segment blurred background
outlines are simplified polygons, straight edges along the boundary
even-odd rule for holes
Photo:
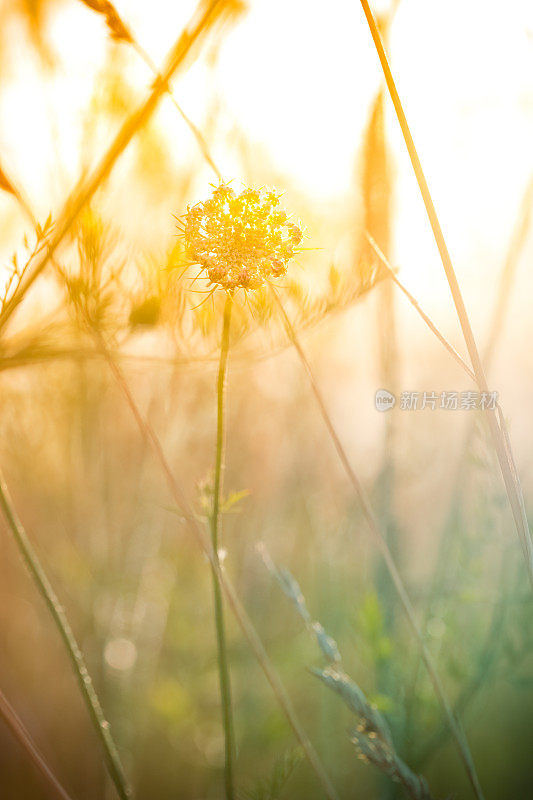
[[[174,220],[219,184],[205,150],[232,187],[274,185],[305,232],[304,248],[291,268],[283,298],[355,471],[368,492],[423,625],[427,642],[466,729],[487,800],[530,797],[533,694],[532,626],[526,573],[497,461],[480,412],[455,410],[376,411],[375,391],[467,391],[475,388],[384,272],[363,233],[368,230],[397,269],[399,278],[461,354],[466,353],[455,311],[362,11],[355,1],[231,0],[224,22],[205,33],[172,83],[173,96],[195,130],[167,95],[119,160],[56,254],[59,271],[49,265],[0,334],[1,462],[15,506],[70,618],[138,798],[221,799],[224,745],[221,727],[210,570],[172,504],[160,469],[143,440],[90,330],[104,337],[163,446],[177,477],[200,514],[208,497],[214,459],[216,370],[222,314],[219,300],[199,305]],[[386,800],[403,796],[400,789],[358,758],[347,734],[354,717],[309,671],[321,654],[257,552],[259,542],[298,580],[310,612],[338,642],[345,670],[387,717],[399,755],[425,777],[435,798],[473,796],[386,572],[334,450],[303,369],[273,308],[250,308],[242,300],[235,318],[230,354],[225,492],[244,494],[224,517],[225,564],[341,797]],[[499,392],[530,514],[533,485],[531,260],[533,187],[533,6],[527,1],[400,0],[373,4],[488,372],[490,388]],[[194,11],[194,3],[131,0],[114,4],[130,36],[119,36],[96,4],[73,0],[0,0],[0,287],[7,302],[14,277],[43,242],[33,223],[53,225],[77,181],[95,166],[124,121],[145,98],[166,55]],[[4,527],[0,579],[0,686],[73,799],[115,797],[57,632]],[[236,722],[240,798],[323,797],[242,635],[227,615]],[[50,795],[0,719],[0,795],[7,800],[39,800]],[[279,795],[263,787],[283,772]]]

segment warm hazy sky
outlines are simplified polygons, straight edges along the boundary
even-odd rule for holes
[[[391,63],[480,342],[491,313],[499,275],[523,191],[533,169],[533,2],[524,0],[401,0],[390,36]],[[214,73],[202,56],[173,86],[185,110],[201,127],[214,96],[220,99],[225,133],[237,123],[261,161],[265,151],[276,170],[321,219],[323,240],[310,243],[324,248],[327,261],[337,253],[337,243],[352,238],[356,158],[371,101],[381,80],[379,66],[358,0],[249,0],[250,12],[225,38]],[[0,90],[0,146],[3,162],[24,187],[42,216],[58,208],[79,173],[84,153],[80,152],[81,119],[93,96],[96,78],[110,48],[101,20],[75,0],[59,1],[49,21],[49,35],[59,68],[46,80],[40,61],[27,58],[20,26],[9,20],[4,34],[11,47]],[[395,158],[396,238],[395,259],[407,284],[456,344],[464,351],[449,293],[396,123],[389,109],[389,134]],[[527,429],[530,403],[523,405],[533,384],[528,345],[533,335],[531,260],[533,248],[531,236],[521,261],[497,380],[507,393],[506,409]],[[194,5],[167,0],[117,0],[117,7],[157,64],[161,64]],[[158,119],[178,164],[197,157],[196,144],[169,102],[164,102]],[[22,224],[10,198],[0,197],[0,255],[5,261],[21,239]],[[122,52],[124,73],[141,98],[152,78],[134,53]],[[148,207],[139,208],[131,235],[147,242],[154,226]],[[411,343],[425,333],[412,311],[398,300]],[[226,177],[234,177],[237,162],[222,148],[216,153]],[[203,194],[212,177],[207,168],[197,188]],[[427,341],[428,353],[434,353],[435,342]],[[173,207],[165,215],[170,224]]]
[[[479,269],[493,278],[499,268],[522,191],[533,166],[533,5],[530,0],[402,0],[390,35],[391,59],[405,107],[459,271],[464,275],[467,292],[479,284]],[[250,140],[265,147],[277,169],[322,209],[336,209],[353,196],[355,154],[368,113],[368,105],[380,80],[378,64],[359,3],[355,0],[250,0],[250,12],[225,39],[215,74],[200,59],[186,75],[177,79],[174,90],[187,111],[201,125],[214,92],[222,98],[228,128],[236,120]],[[41,213],[57,207],[80,169],[80,114],[87,106],[107,45],[101,20],[75,0],[65,0],[50,18],[50,37],[61,67],[52,82],[43,84],[40,63],[16,58],[18,27],[12,22],[12,73],[0,89],[0,146],[12,171],[28,189]],[[406,280],[416,286],[419,296],[448,299],[418,195],[393,117],[388,128],[397,156],[397,258]],[[160,64],[194,4],[150,0],[148,15],[146,0],[117,1],[117,7],[156,62]],[[176,146],[177,160],[194,154],[194,143],[169,103],[159,116]],[[133,54],[124,56],[129,82],[143,90],[150,77]],[[223,170],[231,175],[234,162],[220,151]]]

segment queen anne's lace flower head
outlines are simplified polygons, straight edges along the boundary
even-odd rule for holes
[[[279,208],[279,195],[272,190],[246,189],[239,194],[226,184],[222,184],[214,189],[212,198],[188,208],[184,221],[184,237],[187,257],[202,267],[211,283],[229,291],[239,289],[257,289],[270,279],[285,276],[288,265],[303,237],[300,228],[288,219],[286,212]]]

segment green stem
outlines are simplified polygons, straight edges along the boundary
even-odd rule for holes
[[[96,732],[102,746],[109,773],[121,800],[128,800],[131,796],[120,760],[117,749],[110,732],[109,724],[105,718],[85,662],[64,611],[17,515],[2,474],[0,471],[0,505],[23,560],[31,575],[50,613],[63,641],[84,701]]]
[[[150,447],[166,478],[170,492],[176,506],[180,511],[189,531],[210,563],[213,570],[217,572],[221,588],[238,624],[259,664],[309,763],[318,778],[325,795],[330,800],[339,800],[338,795],[327,774],[318,755],[297,716],[289,696],[275,669],[251,620],[240,600],[228,576],[215,558],[212,546],[208,541],[171,468],[160,441],[150,422],[142,414],[133,396],[124,374],[108,349],[101,335],[96,333],[99,347],[120,389],[145,441],[149,443]]]
[[[220,689],[222,708],[222,717],[225,739],[225,790],[227,800],[234,800],[234,780],[235,738],[233,720],[230,680],[222,592],[217,568],[212,567],[214,604]],[[213,508],[211,520],[211,535],[214,557],[217,566],[220,570],[219,555],[218,551],[220,524],[220,501],[222,488],[225,435],[225,390],[229,344],[232,303],[232,297],[228,293],[224,307],[223,326],[217,382],[217,430],[213,499]]]

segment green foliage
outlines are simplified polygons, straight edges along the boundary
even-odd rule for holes
[[[326,686],[341,698],[352,714],[356,717],[358,723],[349,736],[361,761],[371,763],[392,780],[401,784],[412,800],[433,800],[425,778],[413,772],[399,756],[395,750],[388,724],[382,714],[367,698],[362,690],[340,667],[341,657],[336,642],[326,634],[322,626],[317,622],[312,621],[301,589],[289,570],[277,568],[263,546],[262,551],[263,559],[271,574],[277,579],[286,595],[290,599],[309,630],[315,635],[322,654],[329,665],[323,669],[312,669],[312,673]],[[370,635],[380,635],[383,623],[380,608],[374,596],[367,595],[362,612]]]
[[[364,642],[366,647],[370,652],[372,660],[376,663],[382,662],[390,658],[392,651],[392,642],[385,632],[383,613],[377,593],[374,591],[370,591],[364,596],[358,616],[358,634]]]
[[[269,776],[256,784],[253,788],[238,791],[238,800],[279,800],[283,795],[290,778],[303,759],[304,757],[300,748],[294,748],[285,752],[281,758],[277,760]]]

